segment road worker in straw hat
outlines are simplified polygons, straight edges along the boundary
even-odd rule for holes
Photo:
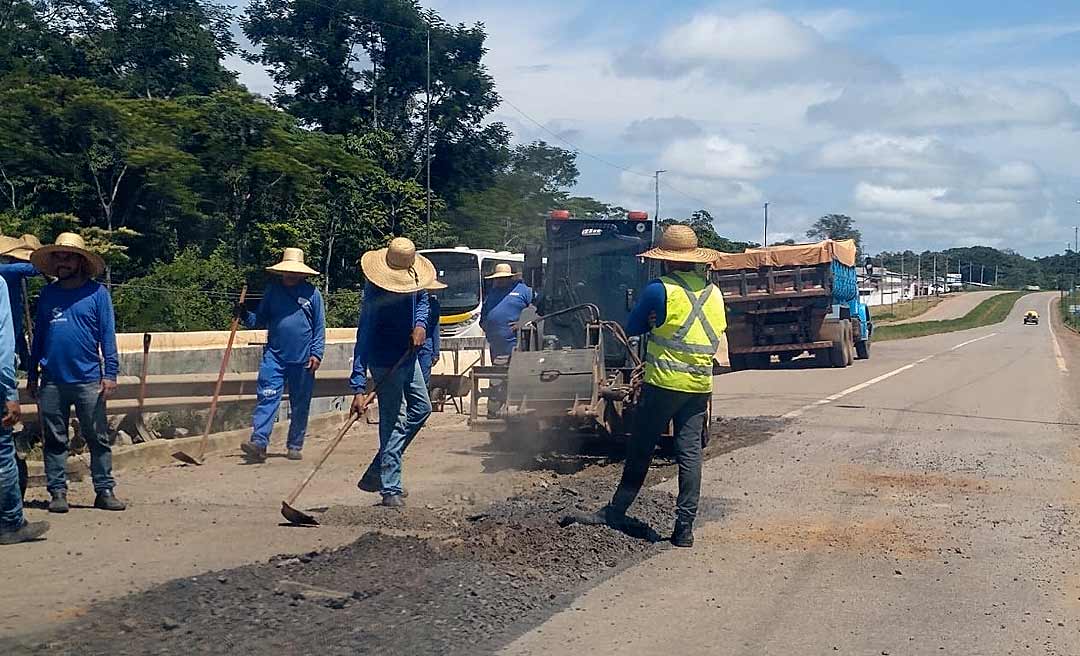
[[[25,333],[24,316],[26,312],[24,305],[23,288],[27,279],[40,275],[40,271],[30,262],[31,254],[43,246],[37,237],[31,234],[25,234],[18,238],[5,236],[0,236],[0,276],[7,283],[12,314],[18,360],[17,367],[25,371],[29,358],[29,351]]]
[[[301,460],[316,372],[324,356],[325,344],[325,315],[322,295],[308,279],[319,272],[304,264],[304,252],[298,248],[285,248],[281,261],[265,269],[279,278],[268,283],[257,311],[251,312],[238,303],[234,314],[250,329],[267,329],[268,333],[257,380],[257,404],[253,413],[253,431],[249,441],[241,444],[241,449],[249,462],[260,463],[265,461],[271,433],[284,393],[288,389],[291,417],[286,444],[288,460]]]
[[[712,390],[712,360],[726,326],[725,308],[720,291],[697,270],[697,266],[716,260],[717,251],[698,247],[697,237],[689,226],[670,225],[664,232],[657,247],[643,253],[641,257],[660,261],[664,275],[646,285],[627,321],[627,334],[648,335],[643,386],[632,436],[627,445],[624,467],[619,485],[610,503],[597,516],[598,520],[618,527],[625,522],[627,510],[642,488],[659,436],[673,421],[676,459],[679,467],[679,486],[673,544],[686,548],[693,545],[693,527],[699,499],[702,456],[702,434]]]
[[[28,391],[37,401],[44,434],[44,462],[48,490],[51,496],[48,508],[53,513],[68,513],[66,469],[70,409],[74,405],[81,435],[90,449],[93,486],[96,493],[94,508],[119,512],[126,507],[113,493],[112,456],[106,417],[106,401],[116,390],[119,367],[113,306],[108,290],[94,279],[105,271],[105,263],[101,256],[87,248],[82,237],[74,233],[61,233],[53,244],[39,248],[32,253],[31,261],[38,270],[57,280],[43,288],[37,304],[28,374]]]
[[[498,263],[492,273],[484,278],[490,282],[490,286],[486,289],[480,317],[480,324],[488,342],[492,360],[511,355],[516,345],[516,326],[524,309],[533,303],[534,297],[533,291],[520,279],[520,275],[514,272],[509,263]]]
[[[367,252],[361,257],[361,267],[366,280],[358,328],[350,387],[355,394],[351,410],[358,413],[367,397],[368,371],[378,387],[380,449],[358,484],[361,490],[381,493],[383,506],[403,507],[406,493],[402,483],[402,455],[431,414],[431,406],[424,377],[416,356],[425,343],[430,312],[428,288],[436,278],[435,268],[428,259],[418,254],[412,241],[399,236],[391,240],[388,247]]]

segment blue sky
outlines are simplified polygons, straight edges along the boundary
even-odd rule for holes
[[[506,102],[493,117],[508,124],[522,143],[539,138],[580,148],[578,193],[652,212],[652,171],[663,168],[662,216],[682,216],[702,207],[710,210],[722,235],[761,240],[761,203],[770,202],[770,239],[799,238],[815,217],[831,212],[848,213],[858,221],[870,250],[919,249],[984,244],[1037,256],[1061,251],[1080,221],[1080,68],[1080,2],[992,3],[967,0],[848,2],[699,2],[631,3],[602,0],[573,1],[433,0],[427,3],[451,21],[485,22],[490,37],[487,63]],[[268,92],[264,74],[244,65],[241,79],[255,91]]]

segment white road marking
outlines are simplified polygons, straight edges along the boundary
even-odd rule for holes
[[[790,419],[797,418],[810,409],[828,404],[865,389],[906,371],[933,358],[939,354],[931,354],[911,363],[905,365],[874,378],[848,388],[807,405],[784,414],[781,418]],[[979,341],[993,337],[1000,334],[996,332],[978,338],[966,341],[950,348],[946,352],[951,352]]]
[[[1053,306],[1054,298],[1050,297],[1048,304],[1046,319],[1046,323],[1050,333],[1052,340],[1055,356],[1055,360],[1060,373],[1068,373],[1068,369],[1058,340],[1052,325],[1053,319]]]

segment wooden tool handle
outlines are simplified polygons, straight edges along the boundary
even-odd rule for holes
[[[144,333],[143,340],[143,356],[141,369],[139,394],[138,401],[138,408],[141,413],[144,404],[146,390],[148,371],[148,357],[152,338],[150,333]]]
[[[325,449],[317,462],[300,484],[290,493],[286,500],[287,504],[292,505],[300,494],[306,487],[328,458],[362,413],[362,410],[360,414],[350,413],[348,419]]]
[[[225,373],[226,373],[235,337],[240,321],[239,317],[234,317],[231,324],[230,333],[224,353],[206,423],[202,440],[200,446],[199,461],[204,456],[216,409]],[[246,298],[247,286],[243,285],[238,304],[243,304]]]

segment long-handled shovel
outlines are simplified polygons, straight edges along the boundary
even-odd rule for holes
[[[231,326],[230,333],[222,361],[214,392],[197,457],[192,456],[183,451],[173,452],[172,457],[187,464],[201,465],[205,455],[212,425],[215,414],[224,376],[226,372],[236,334],[240,321],[239,317],[234,317]],[[240,292],[239,303],[243,304],[246,298],[247,286],[245,285]]]
[[[143,411],[146,391],[148,371],[148,361],[150,348],[152,337],[150,333],[144,333],[143,338],[143,352],[142,365],[140,375],[140,384],[137,411],[136,410],[134,421],[134,430],[140,441],[147,442],[156,439],[156,435],[147,427],[144,421]]]
[[[332,441],[328,445],[313,468],[303,480],[282,503],[281,514],[290,524],[315,526],[320,525],[316,518],[293,507],[294,503],[356,421],[362,416],[370,403],[376,396],[378,390],[387,379],[391,378],[404,361],[414,352],[410,349],[406,351],[381,380],[377,382],[372,392],[367,395],[362,406],[355,412],[350,411],[349,417]]]

